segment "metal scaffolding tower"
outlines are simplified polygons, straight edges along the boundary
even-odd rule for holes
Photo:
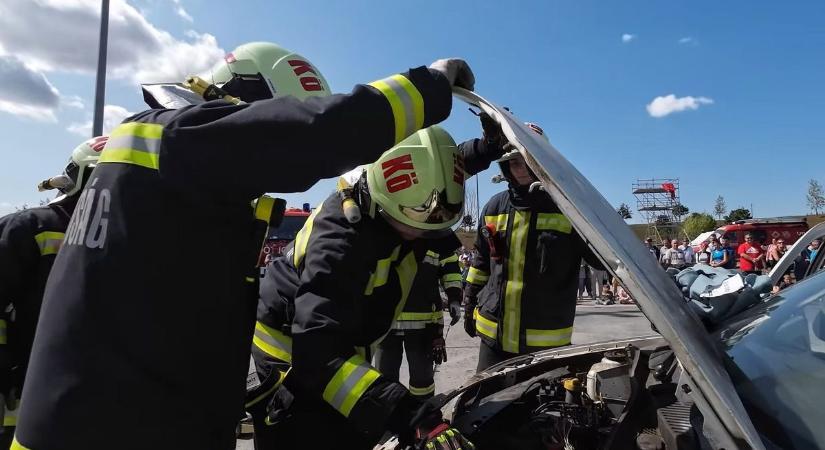
[[[678,232],[678,228],[681,221],[680,213],[679,178],[661,178],[659,179],[639,179],[632,185],[632,192],[637,202],[637,210],[645,219],[648,226],[647,235],[658,239],[657,243],[664,238],[674,238]]]

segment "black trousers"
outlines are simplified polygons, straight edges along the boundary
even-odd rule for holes
[[[519,355],[515,353],[510,353],[495,349],[491,347],[482,341],[479,347],[479,354],[478,359],[477,372],[480,372],[494,365]]]
[[[432,331],[428,329],[416,329],[412,330],[394,330],[389,333],[379,346],[376,352],[374,362],[376,369],[389,379],[398,381],[402,357],[402,353],[406,352],[409,371],[409,387],[412,394],[423,401],[433,396],[435,387],[434,382],[433,363],[429,355],[432,348]]]

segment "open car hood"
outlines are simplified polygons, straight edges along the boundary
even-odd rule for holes
[[[499,123],[506,137],[524,156],[529,166],[539,178],[546,190],[577,231],[598,256],[610,273],[617,277],[635,299],[642,311],[668,342],[685,369],[731,435],[758,449],[764,447],[740,400],[732,383],[722,364],[722,355],[710,338],[698,318],[691,312],[680,291],[613,208],[585,177],[557,150],[507,110],[484,99],[473,92],[455,88],[454,95],[465,102],[484,111]]]

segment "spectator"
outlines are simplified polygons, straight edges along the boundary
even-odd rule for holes
[[[590,271],[588,264],[582,259],[580,263],[580,269],[578,283],[577,299],[582,300],[586,289],[589,285]]]
[[[716,233],[712,233],[708,239],[708,244],[709,246],[712,242],[713,243],[719,244],[719,239]]]
[[[700,264],[709,264],[711,259],[711,255],[709,249],[708,251],[709,243],[707,242],[702,242],[700,245],[700,251],[695,254],[695,260],[694,258],[695,263]]]
[[[631,304],[636,303],[629,294],[624,288],[624,287],[620,285],[615,288],[616,293],[616,297],[617,297],[620,304]]]
[[[675,238],[671,243],[671,247],[666,250],[663,254],[662,259],[665,268],[673,268],[681,270],[685,265],[685,257],[683,251],[679,247],[679,241]]]
[[[756,242],[754,236],[750,233],[745,233],[745,242],[738,247],[737,252],[739,259],[739,267],[742,272],[749,273],[760,274],[764,263],[765,255],[760,244]]]
[[[793,280],[790,273],[785,273],[780,281],[773,288],[772,293],[776,293],[794,284]]]
[[[729,253],[723,249],[720,243],[711,242],[708,246],[708,251],[710,254],[710,260],[709,265],[713,267],[720,267],[724,268],[728,262],[729,258]]]
[[[602,270],[592,269],[591,267],[591,284],[592,288],[591,295],[594,299],[600,297],[601,297],[608,280],[608,275],[606,271]]]
[[[773,242],[769,248],[766,257],[766,263],[768,268],[775,266],[785,253],[786,249],[784,242],[784,239],[780,238],[778,239],[774,239]]]
[[[609,285],[604,285],[602,288],[602,294],[599,299],[596,300],[596,303],[600,305],[611,305],[615,304],[615,300],[611,289]]]
[[[679,249],[682,250],[686,266],[690,266],[694,264],[695,260],[695,256],[693,248],[691,244],[690,240],[686,240],[683,244],[679,246]]]
[[[662,245],[660,249],[660,253],[659,260],[660,264],[665,268],[667,267],[668,263],[665,259],[665,255],[667,251],[671,248],[671,241],[669,240],[663,240]]]
[[[644,245],[652,255],[654,255],[656,261],[659,261],[660,255],[660,249],[653,244],[653,239],[649,237],[645,240],[645,241]]]
[[[796,280],[799,281],[805,277],[807,270],[811,263],[816,259],[821,243],[820,239],[814,239],[807,248],[805,248],[797,258],[794,264],[794,272]]]
[[[734,269],[736,263],[735,250],[730,246],[729,239],[723,236],[719,240],[721,248],[726,254],[726,258],[724,262],[720,267],[727,269]]]

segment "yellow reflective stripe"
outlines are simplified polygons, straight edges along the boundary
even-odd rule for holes
[[[452,262],[458,262],[458,256],[454,254],[453,255],[439,261],[441,265],[445,265]]]
[[[514,211],[513,228],[510,233],[509,249],[507,272],[507,280],[505,288],[504,309],[502,340],[502,349],[506,352],[519,353],[519,341],[521,310],[521,300],[524,283],[523,277],[524,273],[525,257],[527,250],[527,239],[530,221],[530,211]]]
[[[287,336],[281,332],[260,322],[256,322],[253,338],[253,344],[268,355],[279,360],[291,364],[292,341],[291,337]]]
[[[109,139],[99,158],[99,163],[128,163],[156,170],[159,170],[159,160],[160,146],[163,129],[163,125],[148,123],[130,122],[121,124],[110,133]]]
[[[479,308],[474,308],[473,316],[476,322],[476,331],[486,336],[491,339],[496,340],[497,338],[497,323],[491,320],[486,318],[479,313]]]
[[[309,240],[312,230],[315,218],[322,208],[320,204],[310,215],[304,225],[296,236],[294,245],[293,264],[296,268],[300,266],[305,256]]]
[[[401,290],[401,298],[395,309],[395,316],[398,317],[405,307],[414,279],[416,275],[418,266],[415,257],[414,252],[410,251],[396,267],[396,271],[399,278],[399,282]]]
[[[488,273],[474,267],[470,267],[468,273],[466,280],[469,283],[478,285],[482,285],[486,284],[489,278],[489,274]]]
[[[494,225],[497,231],[503,231],[507,229],[508,213],[488,216],[484,216],[485,224],[490,224]]]
[[[459,282],[462,280],[461,275],[460,273],[448,273],[444,275],[441,278],[444,283],[455,282]]]
[[[370,296],[375,288],[385,285],[388,280],[389,272],[392,263],[398,259],[400,252],[400,246],[397,246],[389,257],[377,261],[375,269],[372,272],[369,278],[364,294]]]
[[[401,321],[428,321],[432,320],[433,316],[433,312],[428,312],[424,313],[420,312],[401,312],[396,320]]]
[[[245,277],[245,281],[248,282],[253,283],[255,280],[255,278],[251,277]]]
[[[99,159],[98,163],[127,163],[136,165],[155,170],[159,170],[159,155],[126,148],[113,148],[104,150]]]
[[[327,385],[323,393],[323,399],[347,418],[353,407],[370,385],[378,379],[380,373],[369,365],[361,355],[355,354],[341,365]]]
[[[7,324],[5,320],[0,319],[0,345],[6,344],[7,342]]]
[[[36,234],[34,238],[39,248],[41,256],[57,254],[61,246],[65,236],[65,233],[61,232],[46,231]]]
[[[258,198],[255,206],[254,215],[256,219],[268,223],[270,222],[275,202],[274,198],[265,195]]]
[[[10,447],[10,450],[32,450],[27,447],[26,447],[19,443],[19,442],[15,436]]]
[[[17,423],[18,405],[15,405],[15,409],[6,409],[5,414],[3,418],[3,427],[15,427]]]
[[[129,122],[121,124],[113,130],[109,135],[109,139],[125,136],[134,136],[146,139],[159,139],[162,137],[163,125],[159,124],[135,122]]]
[[[369,84],[383,94],[390,106],[393,114],[395,130],[395,144],[423,127],[424,119],[424,104],[423,99],[419,91],[408,79],[401,75],[395,75],[381,80],[375,81]]]
[[[555,213],[539,213],[537,218],[536,227],[537,230],[554,230],[569,234],[572,230],[572,226],[570,222],[563,214]]]
[[[434,383],[429,386],[421,388],[415,387],[411,385],[409,386],[409,390],[412,395],[419,396],[424,396],[432,394],[435,392],[435,385]]]
[[[533,347],[552,347],[566,345],[570,344],[574,327],[568,327],[566,328],[551,330],[526,329],[526,345]]]
[[[279,379],[273,386],[243,405],[247,408],[270,396],[276,389],[282,385],[286,377],[291,370],[291,367],[285,371],[277,370],[279,374]],[[268,420],[268,417],[265,419]]]
[[[432,314],[432,322],[437,323],[443,323],[443,312],[441,311],[434,311]]]

